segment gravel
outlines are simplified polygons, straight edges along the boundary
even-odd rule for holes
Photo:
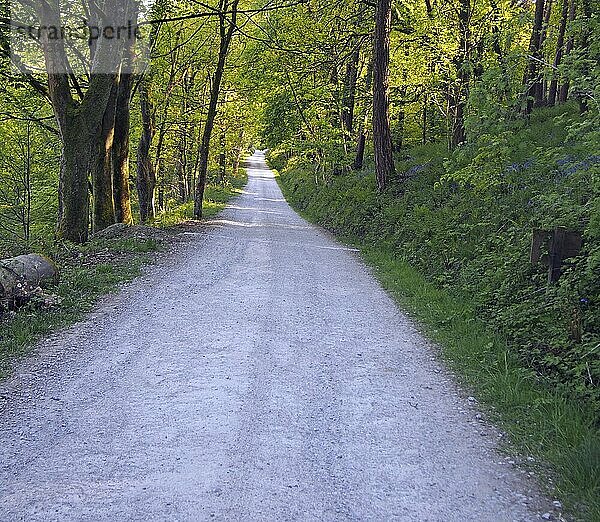
[[[0,385],[0,520],[50,521],[55,520],[282,520],[530,521],[552,511],[553,505],[539,494],[532,480],[496,452],[500,434],[477,417],[476,402],[461,392],[437,358],[435,350],[381,288],[353,250],[335,242],[327,233],[307,223],[287,206],[261,152],[250,159],[249,183],[243,194],[206,227],[188,233],[189,240],[121,292],[102,301],[84,322],[54,335],[36,347],[36,354],[19,363],[12,377]]]

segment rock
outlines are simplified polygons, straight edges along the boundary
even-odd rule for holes
[[[50,259],[38,254],[29,254],[13,258],[0,260],[0,308],[11,309],[21,306],[40,293],[40,289],[44,288],[51,284],[59,282],[59,271],[56,265]]]

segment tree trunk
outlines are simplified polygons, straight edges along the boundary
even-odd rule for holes
[[[88,176],[90,169],[90,159],[92,152],[91,144],[87,135],[81,132],[79,125],[69,122],[61,131],[62,150],[59,189],[59,211],[57,231],[57,237],[77,243],[87,242],[89,231],[89,199]],[[68,121],[73,117],[69,116]]]
[[[167,131],[167,123],[166,116],[162,115],[165,116],[161,121],[158,130],[158,138],[154,156],[153,171],[155,172],[155,176],[157,180],[157,184],[160,185],[164,193],[164,188],[161,183],[162,181],[164,184],[164,177],[161,175],[163,166],[162,159],[162,153],[164,148]]]
[[[547,0],[544,11],[544,16],[541,34],[540,37],[540,49],[542,49],[546,40],[546,39],[551,17],[553,0]]]
[[[226,172],[227,161],[226,150],[226,131],[222,127],[220,135],[220,140],[219,169],[219,180],[221,184],[225,184]]]
[[[389,106],[389,72],[390,50],[391,12],[391,0],[377,0],[376,6],[373,69],[373,133],[376,179],[379,191],[383,191],[386,187],[388,181],[395,173],[390,125]]]
[[[177,150],[175,159],[176,167],[176,172],[178,189],[180,202],[182,203],[187,202],[190,191],[188,184],[187,176],[186,172],[187,168],[186,164],[187,158],[187,122],[184,122],[180,127],[180,133],[177,145]]]
[[[92,160],[92,173],[93,215],[92,232],[101,231],[115,223],[115,214],[113,180],[113,166],[112,151],[115,125],[116,103],[118,88],[118,81],[116,76],[104,114],[101,131],[97,137]]]
[[[540,71],[540,62],[542,58],[541,49],[542,34],[544,15],[544,8],[545,4],[544,0],[536,0],[534,22],[529,48],[530,57],[524,80],[526,99],[526,104],[525,113],[530,114],[535,106],[540,106],[543,102],[543,98],[542,81]]]
[[[466,133],[464,123],[464,116],[466,101],[463,86],[464,78],[459,78],[457,86],[449,86],[448,101],[448,114],[450,119],[449,123],[450,127],[450,134],[449,147],[451,150],[455,148],[466,141]]]
[[[544,18],[540,40],[540,54],[544,47],[547,36],[548,30],[550,24],[550,20],[552,12],[553,0],[547,0],[545,7]],[[540,98],[537,102],[537,107],[546,106],[548,103],[547,95],[548,89],[548,82],[545,77],[541,76]]]
[[[471,32],[470,28],[471,12],[471,7],[470,0],[460,0],[459,19],[460,34],[459,51],[458,58],[455,63],[457,74],[457,79],[456,86],[449,86],[449,112],[452,116],[451,123],[450,148],[453,149],[466,141],[466,133],[464,121],[465,109],[469,94],[471,47]]]
[[[128,40],[124,52],[124,61],[125,71],[121,73],[116,104],[116,114],[113,143],[113,195],[115,210],[115,219],[117,223],[133,224],[133,219],[130,196],[129,177],[130,146],[131,100],[134,81],[133,69],[135,58],[134,40]],[[130,11],[129,19],[137,24],[139,15],[139,4],[134,0],[129,3]]]
[[[155,125],[152,104],[150,98],[149,85],[151,80],[145,77],[140,84],[139,89],[140,107],[142,123],[142,131],[138,145],[137,158],[137,180],[136,185],[138,196],[140,211],[140,218],[142,223],[155,217],[155,195],[156,177],[153,163],[150,157],[150,150],[155,133]]]
[[[365,151],[368,131],[369,113],[368,104],[365,103],[364,112],[364,116],[361,122],[358,134],[355,158],[352,167],[355,170],[360,170],[363,168]],[[372,87],[373,71],[373,61],[371,60],[368,67],[366,78],[365,92],[370,93]]]
[[[548,103],[551,107],[555,105],[558,91],[558,71],[556,70],[561,63],[564,50],[564,40],[568,18],[569,4],[569,0],[563,0],[559,30],[557,38],[556,52],[553,65],[554,65],[553,77],[550,83],[548,98]]]
[[[204,194],[208,170],[210,142],[217,113],[218,103],[223,76],[230,45],[236,28],[237,18],[237,9],[239,0],[234,0],[230,5],[228,0],[222,0],[219,31],[220,37],[220,46],[217,66],[214,74],[212,78],[211,87],[210,99],[206,122],[204,127],[203,134],[199,151],[199,169],[194,202],[194,219],[201,219]],[[229,10],[231,18],[227,19],[224,12]]]
[[[367,132],[365,124],[361,122],[357,144],[355,159],[352,166],[354,170],[361,170],[363,167],[367,136]]]
[[[567,78],[560,87],[558,97],[559,103],[565,103],[568,98],[570,84]],[[576,14],[576,0],[571,0],[569,10],[569,15],[568,22],[569,24],[574,21]],[[566,56],[570,54],[574,47],[574,38],[572,34],[568,39],[565,47],[564,56]]]
[[[88,175],[91,150],[91,142],[87,133],[83,132],[85,122],[78,114],[78,107],[72,96],[68,76],[57,71],[66,70],[66,53],[63,39],[50,38],[47,31],[42,31],[40,42],[44,52],[48,81],[48,93],[58,125],[61,142],[61,163],[59,181],[59,208],[57,228],[57,236],[74,242],[84,242],[88,239],[89,213]],[[41,9],[39,13],[40,25],[47,27],[61,27],[59,13],[53,11],[48,4],[40,4]]]
[[[128,224],[133,224],[133,218],[131,206],[129,182],[130,140],[129,136],[131,112],[130,106],[131,94],[133,86],[133,75],[129,73],[122,74],[118,92],[113,145],[113,168],[114,178],[113,182],[115,214],[116,222]]]

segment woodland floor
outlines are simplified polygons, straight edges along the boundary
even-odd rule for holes
[[[295,214],[285,201],[261,153],[250,159],[246,191],[206,227],[186,232],[190,239],[115,296],[104,299],[85,321],[52,336],[37,347],[0,386],[0,520],[299,520],[530,521],[552,512],[551,503],[539,493],[533,479],[497,451],[502,434],[482,420],[474,400],[464,395],[440,362],[435,350],[387,295],[355,253]]]

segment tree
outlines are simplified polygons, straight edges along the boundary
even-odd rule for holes
[[[390,127],[389,104],[389,74],[390,52],[391,10],[391,0],[378,0],[376,6],[373,63],[373,139],[375,159],[375,169],[377,185],[380,191],[384,190],[388,181],[395,173],[395,167],[393,157],[393,147]]]
[[[23,66],[21,59],[13,53],[12,57],[18,67],[30,74],[29,81],[36,90],[50,101],[57,122],[62,149],[59,197],[58,236],[77,242],[85,242],[89,233],[89,202],[88,179],[91,175],[94,195],[94,229],[100,229],[114,222],[113,166],[111,152],[113,142],[119,79],[125,44],[122,38],[106,38],[90,39],[88,62],[90,68],[87,88],[82,87],[82,83],[73,70],[73,48],[68,54],[65,39],[53,37],[53,31],[65,25],[59,3],[55,0],[50,2],[42,1],[23,3],[26,9],[31,6],[39,26],[39,42],[43,52],[47,81],[46,86]],[[88,26],[97,28],[99,35],[114,28],[110,20],[130,20],[136,18],[137,8],[135,1],[104,0],[99,6],[94,3],[82,6],[89,17]],[[122,193],[120,207],[127,207],[127,193]],[[83,52],[76,52],[75,57],[83,57]],[[100,13],[110,13],[110,19]]]
[[[219,11],[219,50],[218,59],[215,71],[211,78],[209,107],[199,151],[199,168],[194,201],[194,218],[198,219],[202,218],[202,209],[208,169],[211,139],[218,108],[219,98],[227,59],[231,43],[236,29],[239,0],[220,0]]]
[[[449,104],[449,111],[452,115],[451,121],[450,144],[451,150],[466,141],[466,134],[464,118],[469,91],[470,71],[472,66],[471,61],[471,0],[459,0],[458,20],[459,32],[460,36],[459,41],[459,48],[457,56],[455,60],[455,65],[457,72],[457,80],[455,85],[450,87]]]
[[[542,60],[542,38],[545,0],[535,0],[535,12],[533,26],[530,41],[528,63],[524,80],[526,100],[525,113],[530,114],[534,107],[542,106],[544,95],[542,77],[540,72]]]
[[[156,132],[154,110],[151,100],[150,91],[150,77],[145,77],[141,82],[139,88],[140,108],[142,123],[142,130],[137,151],[137,178],[136,182],[140,211],[140,218],[143,223],[155,216],[155,198],[156,176],[155,168],[150,155],[150,148]]]

